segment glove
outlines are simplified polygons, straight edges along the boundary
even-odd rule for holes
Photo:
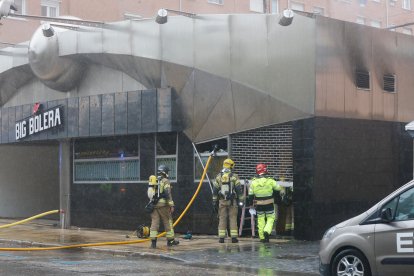
[[[256,215],[256,211],[255,208],[251,207],[249,210],[249,212],[252,216],[255,215]]]
[[[212,203],[213,211],[214,213],[218,213],[218,202],[217,201],[213,201]]]

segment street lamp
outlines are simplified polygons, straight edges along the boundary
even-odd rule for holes
[[[157,15],[155,21],[159,24],[163,24],[167,23],[168,19],[168,12],[176,13],[177,14],[188,17],[193,18],[197,15],[193,13],[184,12],[176,10],[162,8],[158,10]]]

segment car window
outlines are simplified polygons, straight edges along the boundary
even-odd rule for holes
[[[395,215],[395,221],[410,220],[414,219],[414,188],[409,189],[411,190],[406,191],[400,195],[401,196],[394,198],[397,203],[396,207],[394,207],[394,210],[390,205],[390,207],[393,211],[395,210],[396,211],[392,213]]]

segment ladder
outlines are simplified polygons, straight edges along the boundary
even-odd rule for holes
[[[239,236],[241,236],[243,231],[247,229],[251,229],[251,234],[252,238],[255,237],[255,216],[250,214],[249,209],[254,206],[246,206],[246,200],[248,195],[249,183],[247,179],[245,179],[244,182],[243,187],[244,203],[242,208],[241,213],[239,228]],[[249,228],[244,228],[246,220],[250,220],[251,227]],[[246,216],[246,209],[247,211],[247,215],[249,216]]]

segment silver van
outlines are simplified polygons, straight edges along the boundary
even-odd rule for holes
[[[414,275],[414,179],[392,193],[364,213],[336,225],[326,231],[321,241],[319,254],[320,264],[319,268],[321,275],[360,276],[380,275],[389,276],[394,275],[399,276]]]

